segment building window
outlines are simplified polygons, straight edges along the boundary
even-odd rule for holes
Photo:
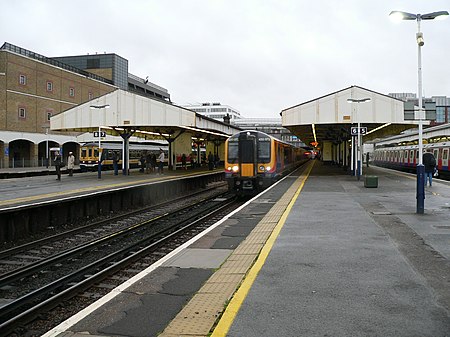
[[[53,111],[51,110],[47,110],[46,114],[47,116],[47,121],[51,121],[50,120],[53,114]]]
[[[71,97],[75,97],[75,89],[72,87],[70,87],[69,90],[69,96]]]
[[[25,107],[19,107],[18,112],[18,117],[22,119],[25,119],[26,117],[26,111]]]
[[[51,81],[47,81],[46,84],[46,88],[48,92],[53,92],[53,82]]]
[[[445,123],[445,107],[436,107],[436,122],[439,123]]]
[[[19,77],[19,84],[22,85],[26,85],[27,83],[27,79],[26,75],[20,74]]]
[[[93,59],[87,59],[87,69],[96,69],[100,68],[100,58],[97,58]]]

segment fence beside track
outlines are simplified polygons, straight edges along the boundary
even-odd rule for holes
[[[0,242],[12,242],[47,229],[51,227],[58,228],[66,225],[84,221],[120,211],[146,206],[168,200],[187,192],[205,188],[207,184],[224,180],[224,172],[206,174],[148,183],[143,183],[131,186],[103,190],[86,194],[60,198],[53,200],[44,200],[30,205],[14,206],[0,210]]]

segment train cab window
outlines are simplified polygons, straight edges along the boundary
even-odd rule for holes
[[[87,151],[84,147],[81,151],[81,157],[83,157],[83,158],[87,156]]]
[[[258,142],[258,162],[262,163],[266,163],[270,162],[270,147],[271,141],[270,143],[270,138],[260,138]]]
[[[227,157],[228,162],[233,163],[237,163],[239,154],[238,155],[239,145],[238,138],[230,138],[228,144],[228,159]]]

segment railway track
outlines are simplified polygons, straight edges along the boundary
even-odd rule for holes
[[[22,264],[20,268],[8,271],[0,276],[0,296],[8,303],[0,308],[0,335],[5,336],[9,334],[20,335],[25,331],[45,330],[65,319],[61,315],[43,314],[55,308],[68,307],[68,312],[81,310],[80,305],[67,305],[68,300],[76,298],[75,303],[89,303],[102,296],[118,285],[149,266],[187,240],[217,221],[217,217],[222,217],[221,212],[228,213],[235,203],[230,197],[219,198],[215,195],[207,198],[198,197],[196,201],[180,206],[175,210],[167,211],[163,206],[157,213],[153,210],[120,219],[110,219],[109,224],[104,221],[96,227],[85,228],[84,230],[96,234],[97,238],[84,241],[73,247],[49,256],[35,256],[36,262]],[[24,256],[15,249],[10,251],[15,258]],[[100,234],[106,228],[116,227],[116,231]],[[59,322],[50,322],[48,317],[58,317]],[[7,256],[7,252],[1,252],[2,260]],[[41,247],[47,247],[45,241],[40,243]],[[32,250],[38,250],[30,244]],[[174,207],[174,200],[169,206]],[[83,235],[78,233],[78,237],[83,237]],[[40,317],[45,319],[36,321]],[[38,328],[32,327],[37,324]]]
[[[81,225],[69,230],[65,230],[57,234],[47,234],[42,238],[17,246],[8,249],[0,250],[0,290],[4,283],[4,278],[16,270],[27,267],[29,268],[43,260],[82,245],[99,239],[103,237],[128,228],[130,219],[151,219],[191,204],[204,199],[216,196],[222,192],[220,183],[218,186],[212,187],[190,195],[177,198],[167,202],[131,211],[101,220],[96,221],[85,225]]]

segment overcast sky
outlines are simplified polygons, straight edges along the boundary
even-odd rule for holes
[[[356,85],[385,94],[392,92],[417,92],[417,66],[416,21],[391,22],[388,15],[393,10],[423,14],[443,10],[450,11],[450,0],[327,0],[222,0],[140,0],[114,1],[108,0],[72,1],[50,0],[4,1],[0,14],[0,32],[4,42],[8,42],[49,57],[101,53],[115,53],[127,59],[130,72],[168,89],[173,102],[180,105],[203,102],[219,102],[234,107],[245,117],[278,117],[281,110],[351,86]],[[450,95],[450,18],[443,21],[422,21],[421,27],[426,45],[422,48],[424,96]]]

